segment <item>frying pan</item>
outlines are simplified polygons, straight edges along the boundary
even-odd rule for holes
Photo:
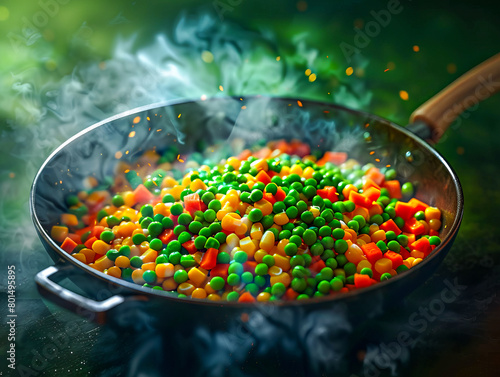
[[[361,319],[369,315],[365,308],[370,307],[370,313],[379,313],[424,283],[442,261],[449,250],[456,236],[462,219],[464,200],[459,179],[448,163],[429,143],[436,142],[453,120],[465,109],[490,96],[499,86],[491,85],[500,75],[500,53],[470,71],[412,113],[410,126],[404,128],[378,116],[328,103],[298,99],[260,96],[244,97],[223,97],[204,100],[171,101],[138,108],[99,122],[69,139],[50,155],[35,177],[30,196],[30,208],[33,221],[44,246],[56,264],[38,273],[35,278],[40,293],[61,306],[99,322],[129,325],[139,318],[155,327],[176,326],[187,321],[202,322],[216,328],[225,328],[243,313],[258,311],[278,322],[289,314],[331,311],[340,308],[351,320]],[[182,157],[210,147],[210,157],[216,160],[259,142],[283,138],[299,139],[319,149],[346,152],[362,164],[370,162],[379,167],[390,165],[397,170],[398,179],[413,182],[416,188],[415,197],[441,209],[444,218],[440,234],[442,242],[424,261],[408,271],[382,283],[348,293],[296,302],[275,302],[267,304],[250,304],[181,299],[103,274],[80,262],[63,251],[50,237],[50,229],[58,220],[65,207],[65,197],[84,188],[86,177],[93,176],[100,182],[110,181],[120,161],[133,161],[145,151],[155,148],[158,152],[175,143]],[[66,277],[74,284],[71,290],[60,284]]]

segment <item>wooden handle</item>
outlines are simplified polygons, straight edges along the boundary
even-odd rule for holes
[[[442,135],[454,120],[464,111],[468,108],[476,105],[480,102],[488,98],[500,90],[500,53],[499,53],[467,72],[419,107],[410,115],[410,123],[423,122],[427,124],[432,130],[432,141],[437,142]]]

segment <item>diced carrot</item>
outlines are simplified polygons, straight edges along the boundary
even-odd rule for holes
[[[69,233],[67,237],[71,238],[72,240],[78,244],[81,244],[81,239],[79,235],[74,233]]]
[[[90,232],[92,231],[91,227],[87,226],[87,227],[82,228],[75,231],[74,233],[81,237],[84,234],[90,231]]]
[[[162,242],[163,244],[167,244],[172,240],[174,239],[174,233],[172,229],[165,229],[158,237]]]
[[[290,143],[290,153],[287,154],[294,154],[300,157],[303,157],[310,154],[310,146],[307,144],[299,140],[293,139]]]
[[[71,252],[75,249],[78,244],[73,240],[70,237],[66,237],[62,244],[61,243],[61,248],[68,253],[71,254]]]
[[[381,187],[370,178],[368,176],[365,181],[363,185],[363,190],[365,190],[371,187],[374,187],[378,189],[381,189]]]
[[[217,257],[219,250],[214,248],[209,248],[204,254],[200,264],[200,267],[205,268],[203,269],[209,270],[213,269],[216,265]]]
[[[401,199],[402,198],[401,187],[400,182],[397,180],[390,180],[384,182],[383,187],[387,189],[391,198]]]
[[[363,191],[363,195],[368,198],[371,202],[375,201],[379,198],[381,193],[380,189],[378,189],[374,187],[370,187]]]
[[[423,237],[418,240],[410,244],[410,248],[416,250],[423,252],[426,256],[432,251],[432,249],[428,238]]]
[[[360,206],[368,209],[371,208],[373,201],[371,201],[366,197],[365,196],[354,191],[349,192],[349,200],[351,201],[358,206]]]
[[[439,234],[439,232],[433,229],[430,229],[429,232],[429,236],[438,236]]]
[[[278,201],[282,201],[286,198],[286,194],[282,188],[280,187],[278,187],[276,194],[274,196],[275,200]]]
[[[298,297],[299,293],[292,289],[293,288],[288,288],[284,296],[286,299],[290,300],[294,300]]]
[[[316,262],[311,264],[309,267],[309,268],[312,272],[317,273],[321,271],[322,269],[326,267],[325,262],[321,259]]]
[[[86,242],[84,244],[86,248],[91,249],[94,242],[98,240],[98,238],[94,236],[93,236],[89,238],[88,238]]]
[[[403,259],[404,260],[405,260],[411,256],[410,252],[401,246],[400,248],[400,252],[399,252]]]
[[[96,225],[93,229],[91,235],[92,236],[99,238],[100,238],[101,233],[103,232],[105,228],[104,226]]]
[[[193,217],[196,211],[201,211],[201,201],[199,195],[200,194],[194,193],[193,194],[189,194],[185,196],[183,200],[184,202],[185,208],[191,215]]]
[[[361,246],[362,249],[365,255],[370,263],[373,264],[379,259],[382,258],[383,254],[382,252],[374,242],[371,242]]]
[[[244,263],[243,262],[244,271],[247,272],[247,271],[253,273],[251,274],[255,274],[255,267],[257,266],[257,262],[253,261],[248,261]]]
[[[389,231],[393,231],[397,235],[401,234],[401,230],[397,225],[392,219],[390,219],[380,225],[379,228],[385,231],[385,232]]]
[[[408,204],[412,205],[415,209],[416,212],[422,211],[425,212],[425,209],[429,207],[427,204],[415,198],[413,198],[409,200]]]
[[[375,167],[372,167],[366,171],[365,175],[367,178],[371,178],[376,184],[380,186],[384,183],[385,179],[385,175],[382,173],[381,173],[379,169]]]
[[[133,191],[135,202],[136,203],[149,203],[154,197],[154,196],[143,184],[139,184],[135,190]]]
[[[241,160],[247,160],[252,154],[250,150],[249,149],[245,149],[238,155],[238,159]]]
[[[332,163],[336,165],[340,165],[346,161],[348,156],[347,153],[343,152],[335,152],[327,151],[320,160],[316,161],[318,166],[322,166],[324,165],[328,162]]]
[[[400,254],[395,252],[391,250],[389,250],[384,254],[384,258],[390,259],[392,263],[392,268],[395,269],[399,267],[399,266],[403,264],[403,258]]]
[[[228,276],[228,270],[229,264],[217,264],[215,267],[210,270],[210,275],[211,277],[218,276],[223,278],[226,280]]]
[[[402,231],[412,233],[417,236],[425,233],[425,227],[423,224],[413,217],[406,221]]]
[[[412,244],[411,243],[415,242],[416,238],[415,234],[411,233],[402,232],[404,233],[402,234],[408,237],[408,244]]]
[[[197,248],[196,248],[193,240],[190,240],[186,242],[181,245],[191,254],[195,254],[193,253],[197,252]]]
[[[264,193],[263,198],[264,199],[268,201],[269,202],[274,205],[275,202],[276,204],[276,199],[274,197],[271,193]]]
[[[383,214],[383,210],[380,204],[379,204],[375,202],[369,210],[369,213],[370,217],[374,217],[372,216],[379,214],[377,215],[381,215]]]
[[[254,151],[254,156],[259,159],[263,159],[268,158],[272,151],[271,150],[269,147],[264,147],[259,150],[255,152]]]
[[[263,170],[260,170],[255,177],[256,180],[265,184],[266,185],[270,183],[271,183],[271,179],[267,173]]]
[[[413,217],[417,211],[416,210],[414,206],[412,204],[399,201],[396,204],[395,208],[396,216],[402,217],[401,218],[405,221]]]
[[[252,303],[256,301],[256,299],[252,296],[250,292],[245,292],[239,297],[238,302],[243,302]]]
[[[356,288],[362,288],[367,287],[373,284],[373,279],[371,279],[369,275],[368,275],[356,273],[354,275],[354,284]]]

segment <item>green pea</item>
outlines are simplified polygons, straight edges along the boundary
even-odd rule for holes
[[[377,247],[383,252],[384,252],[388,250],[387,246],[385,242],[381,240],[379,240],[376,244]]]
[[[169,260],[167,256],[165,255],[160,255],[156,258],[155,262],[158,266],[158,264],[162,264],[169,263]]]
[[[404,220],[400,217],[396,217],[395,216],[394,221],[399,228],[401,229],[403,228],[405,224]]]
[[[135,245],[139,245],[143,242],[146,241],[146,237],[145,235],[141,233],[138,233],[132,236],[132,240]]]
[[[117,225],[119,225],[121,221],[116,217],[112,215],[111,215],[106,218],[107,223],[108,227],[112,228]]]
[[[290,195],[287,195],[283,201],[287,207],[294,206],[296,205],[297,201],[298,200],[294,197]]]
[[[194,244],[197,249],[200,250],[204,248],[205,248],[205,243],[206,245],[207,238],[203,236],[197,236],[194,240]]]
[[[237,285],[240,283],[241,279],[239,275],[235,273],[230,273],[228,276],[227,281],[228,285],[233,286]]]
[[[113,261],[115,261],[118,256],[120,256],[120,252],[118,250],[114,249],[111,249],[106,252],[106,257],[109,259]]]
[[[399,274],[401,273],[409,270],[408,267],[407,267],[403,264],[401,265],[400,266],[396,268],[396,272]]]
[[[218,212],[222,207],[220,201],[216,199],[215,199],[211,201],[210,202],[208,205],[208,209],[214,210],[214,211]]]
[[[230,261],[230,255],[226,252],[219,252],[217,256],[217,264],[228,264]]]
[[[248,256],[245,252],[241,250],[236,252],[233,257],[234,261],[242,264],[246,262],[248,258]]]
[[[408,237],[405,235],[401,234],[397,236],[396,239],[399,244],[404,247],[408,246]]]
[[[240,275],[243,273],[244,269],[242,264],[237,262],[232,262],[234,263],[231,263],[228,269],[228,273],[230,274],[234,273]]]
[[[161,222],[163,227],[166,229],[170,229],[174,227],[174,224],[172,220],[168,217],[164,217]]]
[[[267,283],[266,278],[262,276],[258,275],[254,277],[254,282],[257,286],[261,288],[265,286]]]
[[[279,201],[273,205],[273,212],[276,214],[278,214],[286,211],[286,206],[283,202]]]
[[[339,228],[332,230],[332,237],[336,239],[343,239],[343,238],[345,235],[345,231],[343,229]]]
[[[389,250],[396,252],[399,252],[401,246],[400,245],[398,242],[393,240],[394,241],[389,241],[387,245]]]
[[[384,221],[383,222],[383,217],[380,215],[379,214],[372,216],[370,219],[370,223],[374,223],[378,225],[381,225]]]
[[[255,223],[261,221],[262,217],[263,219],[263,214],[261,210],[257,208],[253,208],[248,215],[248,219],[253,222]]]
[[[313,222],[314,220],[314,215],[309,211],[303,211],[301,215],[301,220],[308,224]]]
[[[209,229],[212,235],[213,235],[221,231],[222,231],[222,227],[220,222],[215,222],[209,225]]]
[[[273,285],[271,290],[272,294],[278,297],[280,297],[286,292],[286,288],[284,284],[280,282],[278,282]]]
[[[167,194],[163,196],[162,201],[164,203],[175,203],[175,199],[171,194]]]
[[[270,193],[270,194],[274,195],[278,192],[277,191],[278,186],[274,183],[270,183],[266,185],[265,189],[266,193]]]
[[[213,237],[209,237],[206,242],[205,244],[205,248],[209,249],[210,248],[219,249],[220,245],[219,241],[215,238]]]
[[[394,240],[396,239],[396,235],[394,231],[388,231],[384,234],[386,235],[386,238],[389,242],[390,240]]]
[[[233,291],[229,293],[228,294],[226,297],[227,301],[231,302],[233,301],[237,301],[239,298],[239,293],[235,291]]]
[[[355,210],[355,205],[352,201],[348,200],[343,202],[346,212],[351,212]]]
[[[290,264],[292,268],[292,269],[297,266],[304,266],[305,264],[304,258],[300,255],[294,255],[290,260]],[[264,259],[263,258],[263,262],[267,264]],[[266,257],[267,256],[263,257],[266,258]],[[274,261],[274,258],[273,259]]]
[[[330,286],[332,290],[336,291],[340,291],[343,287],[344,285],[342,281],[342,280],[337,277],[334,277],[330,282]]]
[[[167,252],[170,253],[175,252],[179,252],[181,249],[181,243],[177,240],[173,240],[169,242],[167,246]]]
[[[322,226],[319,230],[319,236],[323,237],[327,237],[331,236],[332,232],[332,229],[328,226],[324,225],[326,226]]]
[[[388,280],[393,277],[392,276],[390,273],[383,273],[380,277],[380,281],[382,282],[383,281]]]
[[[186,282],[188,279],[188,273],[184,270],[177,270],[174,274],[174,281],[179,284]]]
[[[299,213],[298,208],[294,206],[293,205],[286,209],[287,218],[288,217],[289,219],[293,219],[297,217]]]
[[[126,245],[122,245],[119,250],[121,256],[122,255],[128,257],[130,256],[130,252],[131,252],[130,246]]]
[[[286,230],[281,230],[283,231],[279,232],[279,240],[285,239],[289,239],[291,236],[292,235],[290,231]]]
[[[192,216],[188,213],[183,213],[179,215],[178,219],[178,223],[181,225],[188,226],[193,220]]]
[[[285,254],[291,257],[295,256],[297,253],[298,249],[296,244],[289,242],[284,248]]]
[[[221,245],[225,243],[227,238],[226,234],[222,232],[217,232],[214,236],[214,237]]]
[[[186,227],[183,225],[177,225],[176,227],[175,225],[174,231],[174,235],[178,236],[182,233],[186,231]]]
[[[335,258],[334,257],[330,257],[325,261],[325,265],[333,270],[335,270],[338,266],[338,264]]]
[[[310,246],[310,250],[312,255],[316,256],[321,255],[324,251],[324,246],[319,242],[315,242],[314,244]]]
[[[307,210],[308,206],[307,203],[302,200],[299,200],[296,204],[296,206],[300,214]]]
[[[323,280],[327,280],[330,281],[333,277],[333,270],[329,267],[324,267],[320,272]]]
[[[269,267],[271,267],[275,265],[275,260],[273,256],[271,255],[265,255],[261,261]]]
[[[359,215],[357,215],[353,217],[353,220],[358,222],[360,227],[361,228],[365,226],[366,225],[366,221],[363,216]]]
[[[201,236],[203,236],[207,238],[211,236],[212,234],[211,230],[207,227],[202,227],[204,228],[200,229],[199,234]]]
[[[321,216],[327,223],[331,222],[334,218],[334,214],[332,210],[327,208],[321,212]]]
[[[408,197],[413,196],[414,192],[414,188],[411,182],[405,182],[401,187],[401,191],[403,195]]]
[[[261,220],[261,224],[263,225],[264,229],[269,229],[273,224],[274,226],[274,217],[271,215],[265,215]]]
[[[418,220],[426,220],[424,211],[419,211],[415,213],[414,217]]]
[[[178,203],[172,205],[170,209],[171,214],[175,216],[177,216],[183,213],[183,208],[182,204]]]
[[[190,232],[194,234],[198,234],[202,227],[204,226],[198,221],[193,221],[189,224],[188,228]]]
[[[322,280],[318,285],[318,291],[324,294],[326,294],[330,291],[331,287],[330,282],[325,280]]]
[[[348,249],[348,245],[346,241],[342,239],[337,239],[335,242],[334,248],[336,252],[340,254],[344,254],[347,250]]]
[[[151,237],[156,237],[162,233],[163,229],[163,227],[162,223],[156,222],[152,222],[148,225],[148,229],[149,235],[153,236]]]
[[[310,185],[306,186],[305,186],[303,190],[303,195],[307,197],[309,199],[313,198],[316,195],[317,191],[315,187]]]
[[[216,213],[215,211],[211,209],[207,209],[204,213],[204,220],[210,223],[212,223],[216,218]]]
[[[297,278],[292,279],[291,286],[294,291],[299,292],[299,293],[304,291],[307,287],[307,284],[305,279],[303,278],[299,278],[295,277]]]
[[[366,267],[362,269],[361,268],[360,274],[362,274],[370,276],[371,279],[373,277],[373,273],[371,269]]]
[[[440,237],[436,236],[431,236],[429,239],[429,241],[430,245],[434,245],[436,246],[440,244],[441,242],[441,241]],[[403,246],[405,246],[404,244]]]
[[[142,266],[143,262],[141,258],[137,256],[135,256],[130,259],[130,264],[132,267],[139,268]]]
[[[108,243],[112,242],[114,240],[115,236],[113,232],[111,231],[103,231],[100,235],[100,239],[105,242]]]
[[[153,207],[149,204],[147,204],[142,206],[140,211],[142,216],[145,217],[152,217],[154,216],[154,212]]]
[[[182,255],[180,259],[180,263],[184,268],[194,267],[197,263],[192,255]]]
[[[323,237],[321,241],[322,244],[325,249],[332,249],[334,246],[334,242],[335,242],[333,238],[328,236],[324,237]]]
[[[181,259],[182,254],[179,253],[181,252],[175,251],[171,253],[170,253],[168,257],[169,258],[169,262],[175,265],[179,264]]]
[[[262,276],[267,274],[268,272],[268,265],[264,263],[259,263],[255,268],[255,273],[258,275]]]
[[[149,243],[149,247],[154,250],[158,251],[162,249],[163,247],[162,241],[160,239],[156,238]]]
[[[337,262],[340,267],[343,267],[348,261],[344,254],[340,254],[335,257]]]
[[[307,267],[311,264],[312,260],[312,256],[309,254],[302,254],[303,257],[305,262],[305,266]]]
[[[309,229],[308,229],[304,231],[303,238],[305,244],[309,246],[313,245],[316,241],[317,240],[317,236],[315,232],[313,230]]]

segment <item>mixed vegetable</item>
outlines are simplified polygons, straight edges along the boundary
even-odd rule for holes
[[[413,197],[413,185],[408,182],[402,184],[397,180],[395,170],[389,167],[380,169],[369,163],[363,166],[339,152],[312,153],[308,145],[296,140],[288,142],[282,140],[271,142],[257,150],[248,150],[215,164],[192,161],[186,163],[189,172],[182,174],[173,167],[183,162],[172,147],[160,155],[148,150],[140,162],[151,172],[144,176],[124,163],[109,189],[102,188],[92,176],[87,182],[92,188],[67,197],[68,212],[61,215],[60,223],[52,227],[51,237],[67,252],[80,261],[108,275],[181,297],[246,302],[278,300],[299,300],[335,294],[369,286],[388,279],[416,266],[440,243],[441,212]]]

